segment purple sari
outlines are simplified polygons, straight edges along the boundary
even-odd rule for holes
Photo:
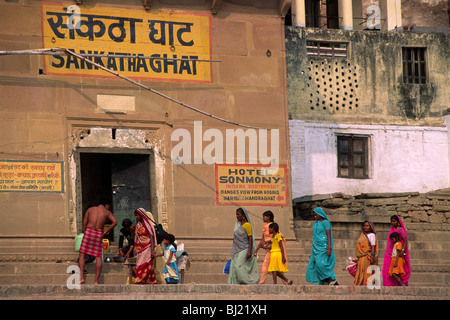
[[[410,261],[409,252],[408,246],[404,246],[407,241],[407,234],[405,226],[402,221],[400,217],[397,215],[399,221],[399,225],[397,229],[391,227],[388,237],[383,263],[382,271],[383,283],[384,286],[399,286],[396,280],[388,275],[392,257],[392,252],[394,244],[389,237],[393,232],[399,233],[401,237],[400,241],[405,249],[404,258],[404,263],[403,267],[405,272],[405,276],[401,279],[402,283],[408,286],[408,281],[410,277],[411,273]]]

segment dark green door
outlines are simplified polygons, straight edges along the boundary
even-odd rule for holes
[[[149,155],[141,154],[115,154],[111,156],[111,185],[113,204],[113,208],[114,214],[118,222],[114,235],[114,241],[118,241],[119,237],[119,231],[122,226],[123,219],[128,218],[135,224],[134,211],[141,207],[150,212],[150,180]]]

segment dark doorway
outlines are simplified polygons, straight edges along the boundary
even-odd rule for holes
[[[326,5],[327,24],[327,28],[330,29],[339,29],[339,19],[338,4],[338,0],[327,0]]]
[[[80,153],[82,211],[84,215],[89,206],[96,205],[100,199],[108,199],[112,206],[111,210],[114,214],[119,224],[109,238],[114,241],[118,241],[119,233],[123,219],[128,218],[135,224],[134,214],[134,210],[141,207],[149,211],[151,207],[150,180],[150,160],[148,154],[121,154],[99,153]]]

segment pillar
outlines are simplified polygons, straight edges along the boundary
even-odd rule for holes
[[[342,19],[340,22],[340,29],[343,30],[353,30],[353,10],[352,0],[338,0],[338,10],[340,19]]]
[[[379,2],[381,13],[381,22],[382,30],[389,31],[402,27],[401,3],[401,0],[380,0]]]
[[[305,0],[293,0],[291,7],[292,21],[292,25],[294,26],[301,27],[305,27],[306,25],[305,4]]]

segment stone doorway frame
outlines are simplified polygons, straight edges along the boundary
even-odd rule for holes
[[[69,121],[68,128],[71,135],[67,148],[68,159],[67,170],[69,176],[67,192],[69,205],[69,223],[71,232],[76,234],[82,231],[82,206],[80,153],[88,153],[149,154],[151,208],[145,208],[153,213],[155,220],[162,224],[164,228],[168,228],[169,215],[171,210],[168,205],[168,199],[173,198],[172,191],[172,177],[166,172],[171,172],[170,152],[166,152],[167,148],[164,144],[166,132],[165,128],[157,124],[144,125],[135,123],[121,123],[120,127],[113,123],[102,122],[100,126],[98,121],[79,121],[73,122]]]

